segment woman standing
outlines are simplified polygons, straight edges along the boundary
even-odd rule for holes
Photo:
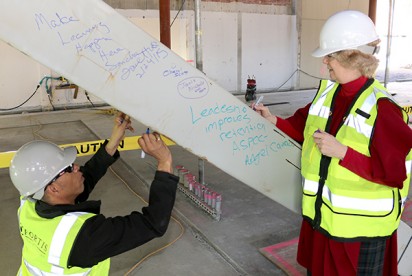
[[[258,112],[295,140],[303,143],[301,161],[303,181],[302,221],[297,258],[298,262],[307,269],[309,275],[397,275],[397,237],[396,232],[408,193],[411,170],[412,131],[407,124],[408,116],[379,82],[373,78],[379,61],[374,57],[379,40],[372,21],[363,13],[356,11],[342,11],[331,16],[323,26],[320,36],[320,46],[311,54],[316,57],[323,57],[323,63],[327,66],[331,81],[322,80],[317,93],[312,102],[300,109],[292,116],[284,120],[272,115],[266,106],[260,105],[254,106]]]

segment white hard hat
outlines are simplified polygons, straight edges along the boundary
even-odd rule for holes
[[[42,199],[44,192],[44,187],[48,185],[60,172],[73,163],[78,152],[74,146],[68,147],[63,149],[53,143],[46,141],[36,140],[25,144],[17,151],[10,164],[9,171],[11,179],[14,185],[20,193],[21,196],[32,196],[36,199]]]
[[[352,49],[356,49],[369,54],[373,54],[375,47],[371,47],[366,45],[379,39],[378,35],[376,32],[374,23],[368,16],[361,12],[352,10],[346,10],[334,14],[327,20],[322,28],[320,35],[320,44],[318,48],[312,52],[312,56],[317,57],[322,57],[338,51]]]

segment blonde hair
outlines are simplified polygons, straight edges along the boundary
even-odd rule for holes
[[[379,60],[373,55],[364,53],[358,50],[351,49],[349,50],[343,50],[336,53],[333,57],[345,68],[359,70],[362,76],[369,78],[373,78],[375,76],[376,70],[379,64]],[[375,46],[381,41],[378,40],[367,45],[371,46]]]

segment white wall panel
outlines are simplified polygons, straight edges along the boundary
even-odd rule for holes
[[[246,81],[247,75],[255,75],[257,82],[257,90],[272,90],[283,84],[294,72],[297,68],[297,41],[296,20],[296,16],[280,15],[242,14],[242,79]],[[281,89],[289,89],[294,86],[293,82],[295,78],[291,78]]]
[[[236,91],[237,89],[238,52],[238,27],[237,14],[233,13],[211,12],[203,12],[201,26],[202,24],[203,70],[206,75],[224,88],[229,91]]]

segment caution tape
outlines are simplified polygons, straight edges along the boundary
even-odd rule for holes
[[[412,106],[405,106],[403,107],[402,107],[408,115],[412,115]]]
[[[77,150],[77,155],[78,157],[82,156],[91,155],[97,152],[97,151],[104,142],[106,140],[99,140],[95,141],[91,141],[83,142],[69,144],[59,145],[62,147],[75,146]],[[125,137],[119,145],[118,150],[123,151],[141,149],[141,148],[137,141],[141,136],[133,136],[131,137]],[[11,159],[12,159],[16,152],[17,151],[9,151],[0,153],[0,168],[8,168],[10,164]],[[161,136],[165,144],[169,146],[172,145],[176,145],[173,141],[168,138],[164,136]]]

